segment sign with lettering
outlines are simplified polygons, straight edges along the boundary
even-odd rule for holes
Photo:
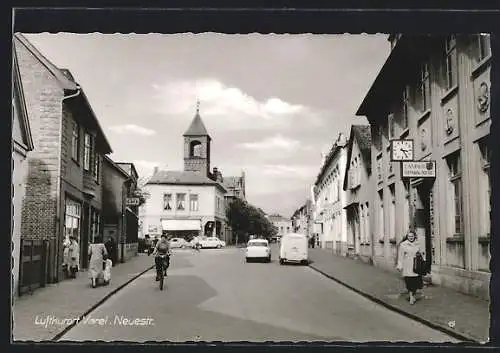
[[[138,206],[140,202],[139,200],[141,199],[138,198],[127,198],[126,201],[126,205],[129,206]]]
[[[411,178],[436,178],[436,161],[414,161],[412,162],[402,162],[402,177]]]

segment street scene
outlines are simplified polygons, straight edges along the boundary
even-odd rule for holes
[[[215,33],[171,35],[13,33],[12,69],[13,221],[12,233],[12,341],[249,342],[429,342],[434,343],[489,342],[491,204],[490,89],[491,47],[489,34],[431,35],[384,34],[368,35],[224,35]]]

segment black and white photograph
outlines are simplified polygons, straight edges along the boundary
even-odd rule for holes
[[[284,34],[168,33],[32,33],[14,30],[12,34],[12,341],[82,342],[86,341],[159,342],[423,342],[445,344],[489,342],[490,321],[491,151],[490,127],[492,46],[490,33],[409,34],[405,33]]]

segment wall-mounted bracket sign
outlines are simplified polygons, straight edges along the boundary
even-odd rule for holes
[[[410,162],[402,162],[402,178],[436,178],[436,161],[412,161]]]
[[[140,199],[138,198],[127,198],[126,201],[126,205],[129,206],[138,206],[140,202]]]
[[[391,161],[414,161],[414,141],[411,139],[407,139],[403,140],[391,140],[391,151],[390,155]]]

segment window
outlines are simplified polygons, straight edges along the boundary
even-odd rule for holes
[[[477,56],[476,63],[478,63],[491,55],[491,48],[490,35],[486,34],[480,34],[476,36],[475,42],[476,58]]]
[[[445,42],[445,59],[446,81],[445,79],[446,89],[448,90],[454,87],[457,83],[457,61],[456,42],[456,38],[452,35],[447,38]]]
[[[458,152],[447,158],[447,160],[449,171],[449,177],[451,189],[451,210],[450,214],[454,215],[453,222],[453,235],[462,235],[462,194],[461,171],[461,161],[459,152]]]
[[[94,241],[95,237],[97,237],[100,233],[100,217],[99,213],[95,208],[91,208],[91,234],[92,244]]]
[[[404,187],[405,192],[404,197],[405,197],[404,201],[403,210],[403,216],[404,234],[410,227],[410,185],[409,181],[405,181],[403,185]]]
[[[371,242],[370,227],[370,221],[369,219],[370,215],[369,208],[369,204],[367,201],[365,204],[365,243],[369,243]]]
[[[359,224],[359,237],[360,243],[363,243],[364,245],[365,239],[365,232],[364,227],[365,223],[364,218],[364,208],[363,204],[361,204],[359,205],[359,209],[358,211],[360,219]],[[355,243],[357,243],[356,240]]]
[[[80,162],[79,161],[80,141],[79,126],[76,122],[74,122],[72,132],[72,157],[76,162]]]
[[[380,191],[378,192],[379,200],[379,218],[378,222],[379,228],[379,239],[384,239],[385,232],[384,215],[383,193],[383,191]]]
[[[483,215],[482,224],[481,235],[484,236],[491,234],[490,227],[491,198],[491,186],[490,171],[491,151],[488,145],[487,139],[479,142],[479,146],[481,157],[481,165],[482,173],[481,188],[480,197],[482,202],[481,207],[481,214]]]
[[[95,152],[94,159],[94,164],[93,173],[93,177],[96,182],[99,182],[100,170],[100,156],[96,153]]]
[[[172,194],[164,194],[163,197],[163,209],[168,211],[172,210]]]
[[[65,241],[69,241],[69,236],[74,236],[79,244],[80,242],[80,237],[81,215],[81,204],[70,199],[66,199],[65,204]]]
[[[186,194],[184,193],[179,193],[176,195],[177,203],[177,210],[185,210],[185,198]]]
[[[394,113],[393,115],[392,113],[388,115],[389,136],[389,140],[391,140],[395,138],[395,124]]]
[[[84,170],[89,171],[90,171],[91,167],[91,161],[92,141],[92,137],[89,133],[85,133],[84,144]]]
[[[393,184],[389,186],[390,195],[389,212],[390,223],[389,226],[389,238],[391,239],[395,239],[396,235],[395,229],[396,229],[395,225],[396,221],[396,214],[395,193],[395,185]]]
[[[430,109],[430,80],[429,67],[428,63],[424,63],[421,67],[420,74],[420,78],[418,83],[417,92],[417,98],[419,106],[421,112],[424,112]]]
[[[190,211],[198,211],[198,194],[190,194]]]
[[[403,90],[402,101],[403,108],[401,126],[403,130],[408,128],[408,124],[409,106],[409,87],[405,86]]]

